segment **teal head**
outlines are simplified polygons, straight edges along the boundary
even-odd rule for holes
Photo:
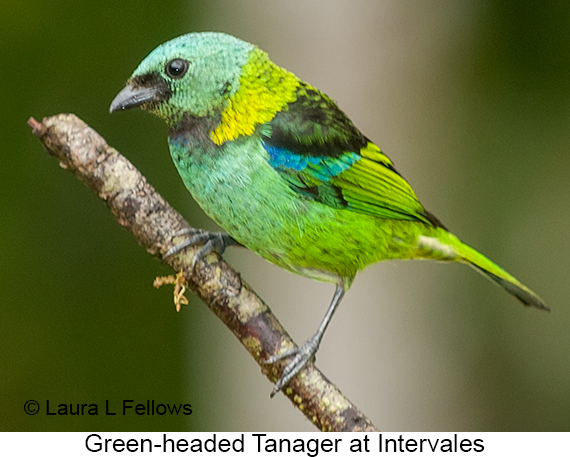
[[[243,66],[247,63],[254,46],[232,36],[221,33],[191,33],[177,38],[160,45],[145,58],[133,73],[126,86],[113,101],[110,108],[111,112],[140,106],[165,120],[169,124],[176,123],[185,112],[197,117],[204,117],[223,111],[225,102],[239,89],[240,78]]]
[[[133,73],[126,86],[114,99],[110,108],[111,112],[139,106],[165,120],[170,127],[180,125],[183,119],[207,119],[213,128],[209,133],[210,140],[219,145],[243,135],[251,135],[258,125],[266,123],[296,98],[296,91],[300,83],[296,76],[271,62],[267,54],[255,46],[229,35],[211,32],[186,34],[163,44],[148,55]]]

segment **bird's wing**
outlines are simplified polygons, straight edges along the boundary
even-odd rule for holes
[[[299,87],[296,101],[280,112],[262,130],[263,145],[269,156],[269,164],[304,198],[339,209],[345,209],[389,219],[420,221],[435,226],[441,226],[438,220],[424,209],[409,185],[394,168],[391,160],[359,131],[333,101],[323,94],[307,85]]]

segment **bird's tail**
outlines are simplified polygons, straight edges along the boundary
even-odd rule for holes
[[[511,294],[526,306],[533,306],[537,308],[549,311],[550,309],[539,296],[522,284],[514,277],[479,252],[460,241],[454,236],[447,232],[446,235],[450,236],[450,240],[437,240],[445,244],[447,251],[451,247],[457,256],[453,260],[460,261],[468,264]]]
[[[461,259],[488,278],[503,288],[519,300],[526,306],[533,306],[542,309],[550,311],[541,298],[532,291],[522,284],[515,278],[476,250],[460,242],[456,248]]]

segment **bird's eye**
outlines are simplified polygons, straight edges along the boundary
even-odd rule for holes
[[[185,75],[187,71],[189,66],[189,62],[183,59],[175,59],[166,64],[165,70],[167,75],[174,79],[180,79]]]

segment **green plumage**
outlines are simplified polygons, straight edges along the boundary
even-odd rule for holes
[[[127,86],[112,103],[111,111],[139,106],[163,118],[170,127],[169,140],[171,155],[179,173],[195,200],[233,239],[272,262],[290,271],[319,280],[335,283],[337,288],[330,310],[316,335],[300,348],[270,360],[295,355],[275,389],[280,389],[315,353],[331,315],[358,271],[375,262],[391,259],[428,259],[463,262],[471,265],[527,305],[547,309],[539,297],[485,257],[462,243],[422,206],[410,186],[395,169],[389,158],[373,143],[361,133],[329,97],[271,62],[265,53],[252,45],[225,34],[201,33],[182,36],[157,48],[136,69]],[[222,252],[224,244],[216,246]]]

